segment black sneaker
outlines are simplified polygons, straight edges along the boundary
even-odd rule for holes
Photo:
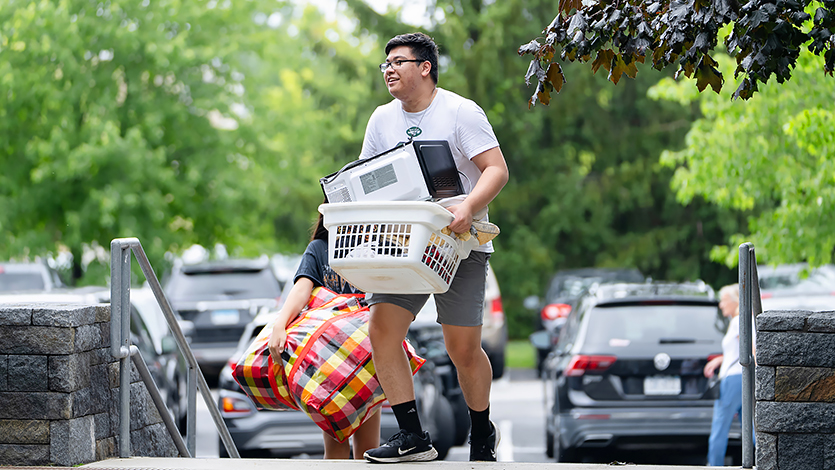
[[[492,421],[490,423],[493,430],[489,436],[479,439],[475,439],[471,437],[469,442],[470,446],[470,454],[469,461],[497,461],[497,448],[501,439],[501,435],[499,430]]]
[[[368,450],[364,454],[364,458],[370,462],[383,463],[392,463],[410,461],[430,461],[436,459],[438,455],[437,451],[433,446],[428,432],[424,431],[422,436],[406,431],[401,430],[388,439],[386,443],[377,448]]]

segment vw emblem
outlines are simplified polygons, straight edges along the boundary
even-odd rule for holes
[[[662,371],[667,369],[671,363],[671,359],[669,355],[665,353],[659,353],[654,357],[653,361],[655,366],[657,370]]]

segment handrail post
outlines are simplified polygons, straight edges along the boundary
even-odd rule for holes
[[[741,415],[742,439],[742,468],[753,468],[754,460],[753,435],[754,409],[754,364],[752,350],[753,311],[752,306],[754,293],[760,290],[753,287],[756,268],[756,259],[753,244],[749,243],[742,243],[739,248],[739,273],[740,361],[743,370],[742,377],[742,411]]]
[[[212,417],[223,444],[231,458],[241,458],[218,408],[214,404],[213,398],[196,360],[180,327],[173,310],[164,294],[158,279],[138,239],[134,238],[114,239],[111,243],[111,311],[119,312],[119,315],[111,315],[119,318],[119,323],[115,325],[111,324],[111,341],[119,343],[119,347],[112,344],[113,355],[122,359],[121,378],[122,407],[121,412],[122,435],[120,445],[120,457],[129,457],[129,446],[130,338],[130,317],[130,256],[131,250],[136,257],[149,285],[157,300],[179,349],[188,365],[188,384],[187,447],[192,456],[196,455],[196,394],[198,389]]]

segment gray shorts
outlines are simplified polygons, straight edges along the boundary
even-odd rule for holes
[[[442,294],[434,294],[438,315],[437,323],[459,326],[479,326],[483,324],[483,317],[487,264],[490,253],[472,251],[467,259],[462,260],[448,291]],[[366,300],[369,305],[388,303],[396,305],[410,311],[415,317],[426,302],[430,294],[375,294],[367,293]]]

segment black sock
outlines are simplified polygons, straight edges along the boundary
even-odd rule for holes
[[[492,429],[489,418],[489,406],[484,410],[479,412],[469,408],[469,413],[471,421],[471,435],[473,439],[487,438],[492,433]]]
[[[419,416],[416,407],[416,400],[411,401],[391,406],[400,429],[422,436],[423,432],[421,425]]]

